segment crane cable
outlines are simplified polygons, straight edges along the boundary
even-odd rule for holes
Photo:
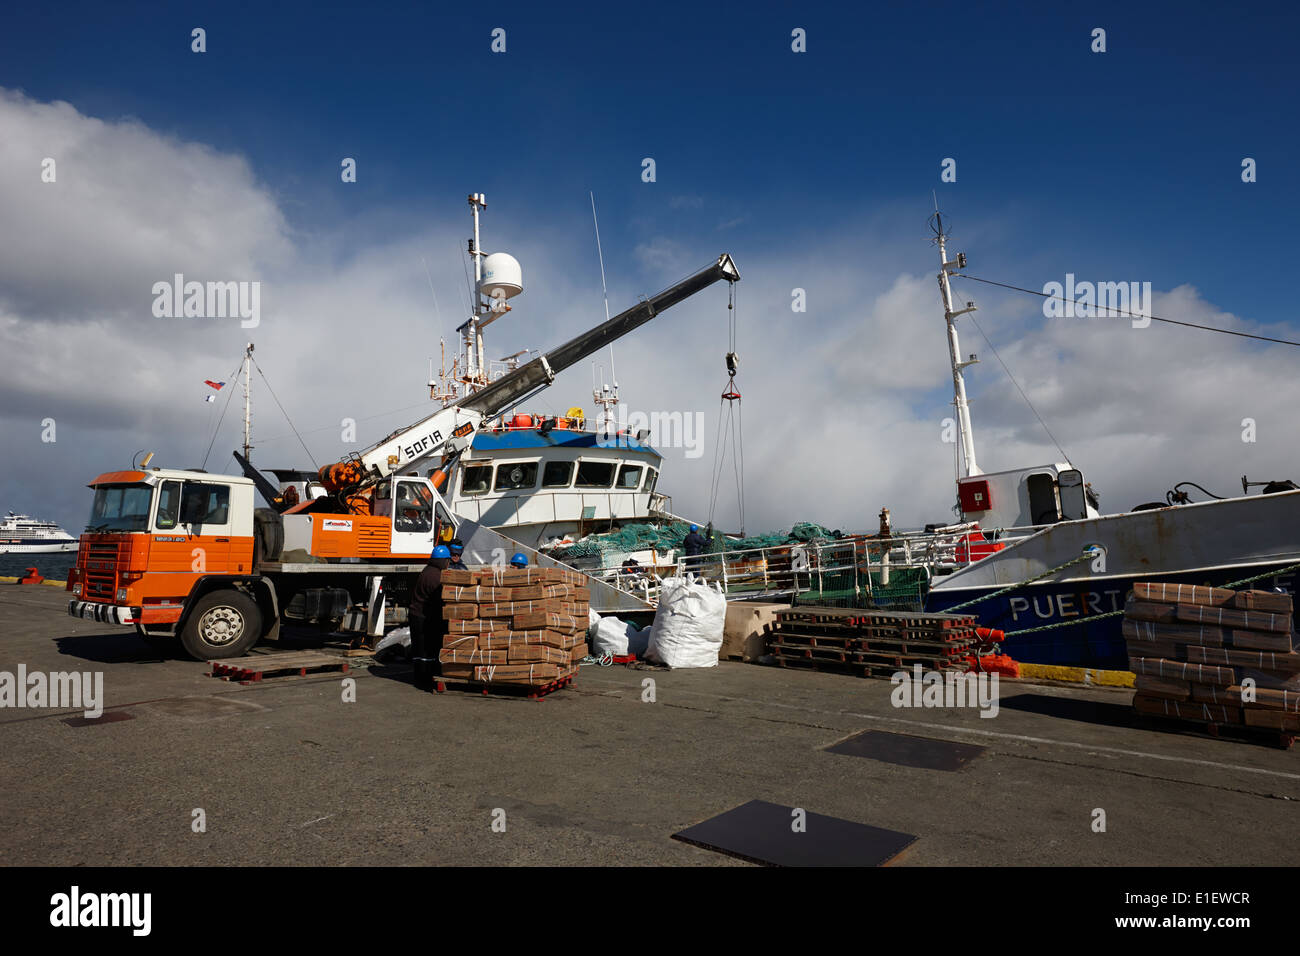
[[[715,440],[715,459],[709,510],[709,524],[713,526],[715,513],[725,460],[724,448],[728,437],[731,442],[733,469],[736,486],[741,536],[744,536],[745,520],[744,516],[743,455],[743,409],[740,393],[735,382],[739,359],[736,350],[737,330],[736,283],[730,280],[728,309],[729,319],[729,350],[725,357],[728,374],[728,381],[721,395],[717,436]],[[726,430],[723,425],[725,407]]]

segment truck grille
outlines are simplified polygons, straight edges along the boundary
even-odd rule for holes
[[[129,539],[122,541],[94,542],[83,546],[80,550],[78,562],[81,568],[81,575],[83,583],[82,596],[85,600],[113,601],[118,587],[119,567],[129,559],[130,549]]]

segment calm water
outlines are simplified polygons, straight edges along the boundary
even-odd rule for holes
[[[66,580],[67,573],[75,564],[77,552],[70,552],[47,554],[0,554],[0,576],[23,576],[29,567],[36,567],[42,576],[51,580]]]

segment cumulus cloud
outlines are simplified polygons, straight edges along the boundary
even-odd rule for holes
[[[187,468],[203,462],[222,404],[203,404],[203,379],[230,379],[246,340],[255,340],[259,362],[318,464],[365,446],[430,409],[423,383],[441,337],[454,355],[464,296],[463,266],[449,252],[462,246],[468,220],[383,230],[385,239],[356,245],[351,236],[380,232],[341,220],[331,236],[296,237],[275,195],[240,156],[159,134],[133,120],[104,120],[0,90],[0,206],[8,214],[0,243],[0,348],[8,361],[0,383],[0,506],[51,516],[77,531],[87,505],[84,483],[101,471],[125,466],[140,448],[158,451],[157,464]],[[951,414],[951,379],[931,249],[897,242],[899,225],[858,213],[819,228],[815,241],[728,231],[726,243],[744,277],[737,290],[736,333],[744,428],[746,530],[755,533],[807,519],[846,529],[871,528],[882,505],[904,526],[951,519],[955,448],[942,440],[943,420]],[[964,286],[957,294],[979,301],[977,319],[1069,454],[1114,510],[1158,497],[1177,480],[1192,479],[1221,494],[1234,492],[1241,473],[1272,479],[1291,475],[1291,417],[1300,395],[1290,350],[1155,324],[1142,330],[1115,319],[1044,319],[1038,302]],[[730,336],[725,286],[714,286],[654,320],[614,347],[622,396],[632,410],[702,413],[704,444],[700,457],[668,447],[661,485],[680,514],[708,518],[716,445]],[[556,345],[601,319],[599,277],[591,266],[590,235],[527,234],[507,247],[523,263],[526,291],[488,332],[489,358]],[[962,320],[962,348],[983,360],[968,372],[980,462],[989,471],[1054,461],[1060,457],[972,325]],[[156,319],[151,286],[176,272],[198,279],[262,281],[262,325],[249,331],[230,319]],[[703,235],[650,238],[631,252],[638,279],[610,302],[615,312],[713,260],[719,236],[707,227]],[[311,464],[255,374],[255,460],[266,467]],[[1183,286],[1156,294],[1154,313],[1237,328],[1255,327]],[[529,409],[556,412],[589,404],[592,368],[584,362],[565,372]],[[718,527],[737,530],[740,512],[727,459],[715,517]],[[239,416],[228,415],[206,467],[231,471]],[[39,181],[44,156],[57,159],[58,183]],[[356,419],[358,446],[342,443],[342,419]],[[1258,442],[1241,442],[1242,418],[1257,420]],[[57,442],[41,441],[46,419],[57,422]],[[795,288],[804,289],[807,312],[791,311]],[[423,266],[426,260],[439,301],[436,310]]]

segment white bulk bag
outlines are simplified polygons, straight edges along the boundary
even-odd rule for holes
[[[707,584],[675,576],[662,582],[656,616],[652,625],[646,657],[675,668],[716,666],[723,639],[726,614],[726,600],[720,590],[713,590]]]

